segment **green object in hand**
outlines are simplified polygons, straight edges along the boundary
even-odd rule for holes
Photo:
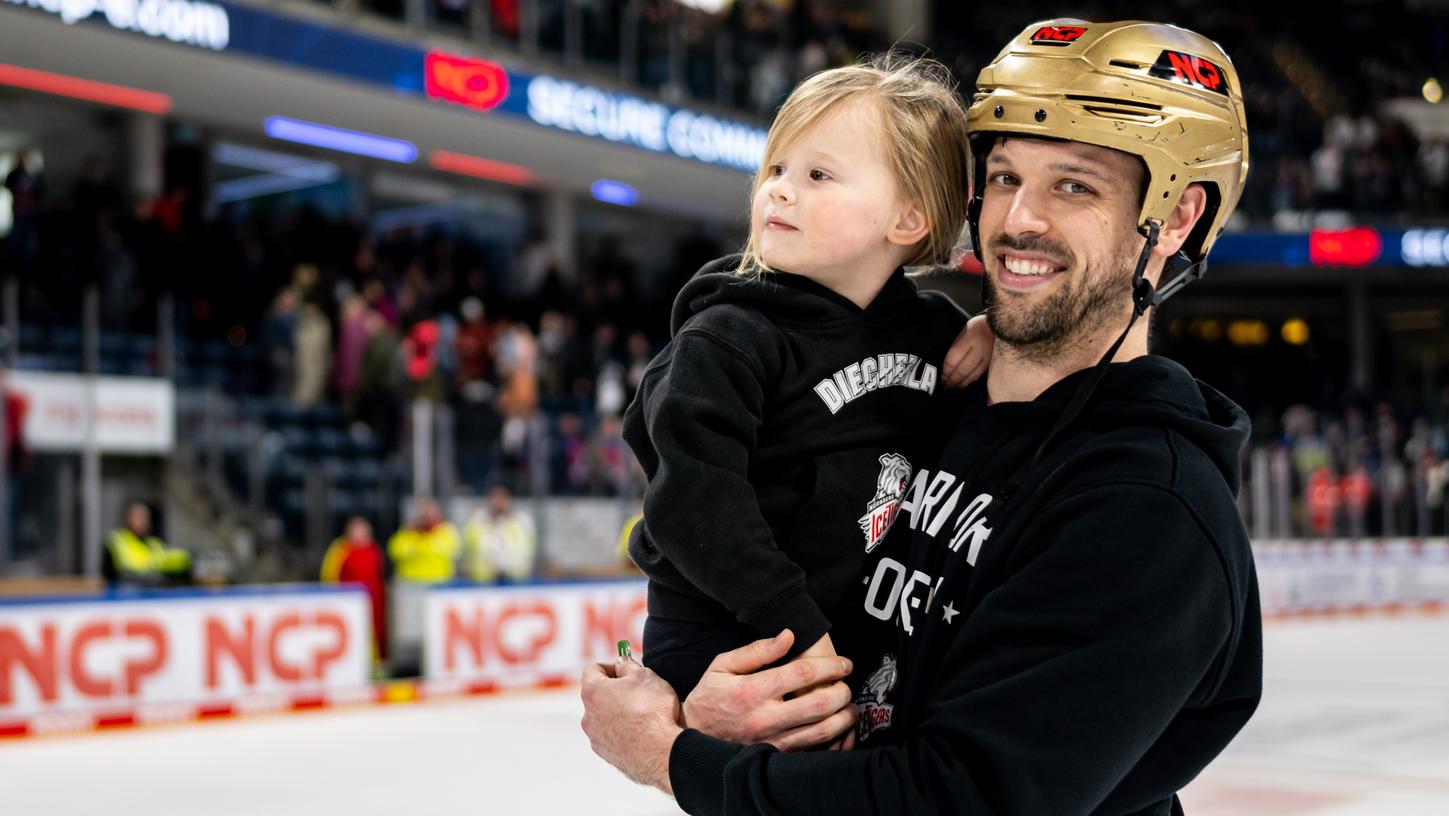
[[[633,660],[631,642],[626,639],[624,640],[619,640],[617,646],[619,661],[628,661]]]

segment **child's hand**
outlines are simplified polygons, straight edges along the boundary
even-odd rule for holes
[[[812,645],[800,653],[797,657],[832,657],[836,656],[836,652],[833,647],[833,642],[827,633]]]
[[[995,340],[984,315],[978,315],[968,321],[946,354],[942,382],[947,388],[963,388],[980,378],[986,371]]]
[[[837,656],[831,639],[828,633],[799,655],[796,659],[807,658],[832,657]],[[832,741],[813,746],[813,748],[835,751],[853,749],[855,742],[855,729],[852,729],[842,736]],[[822,683],[816,686],[798,693],[803,694],[814,689],[828,687],[831,683]]]

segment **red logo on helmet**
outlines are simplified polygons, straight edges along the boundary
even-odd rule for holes
[[[1228,88],[1226,74],[1219,66],[1209,60],[1182,52],[1163,50],[1149,72],[1153,76],[1170,79],[1180,83],[1228,95]]]
[[[1033,33],[1030,42],[1034,45],[1059,46],[1067,46],[1082,36],[1086,31],[1086,27],[1074,26],[1043,26]]]

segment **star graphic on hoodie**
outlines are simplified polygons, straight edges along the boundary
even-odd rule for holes
[[[955,610],[952,604],[949,601],[942,609],[944,621],[948,624],[952,623],[955,616],[959,614],[959,611]]]

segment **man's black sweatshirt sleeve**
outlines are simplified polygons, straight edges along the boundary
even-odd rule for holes
[[[897,744],[848,752],[779,753],[768,746],[740,746],[688,730],[676,740],[670,758],[670,779],[679,803],[690,814],[1090,813],[1105,805],[1111,812],[1133,812],[1182,787],[1241,728],[1258,700],[1250,669],[1241,683],[1226,678],[1222,667],[1234,659],[1241,616],[1257,612],[1240,598],[1255,597],[1227,572],[1213,534],[1181,498],[1156,485],[1098,487],[1054,503],[1021,538],[1032,554],[971,613],[931,677],[902,679],[905,692],[928,695],[922,721]],[[1253,665],[1257,640],[1243,640],[1243,665]]]
[[[704,329],[690,327],[674,338],[668,366],[649,374],[656,380],[645,385],[642,408],[659,466],[651,478],[643,513],[649,539],[692,585],[734,613],[737,619],[769,637],[788,627],[795,631],[797,650],[810,646],[829,630],[828,619],[806,591],[804,571],[780,550],[762,513],[748,475],[761,424],[767,381],[758,355],[749,355]]]

